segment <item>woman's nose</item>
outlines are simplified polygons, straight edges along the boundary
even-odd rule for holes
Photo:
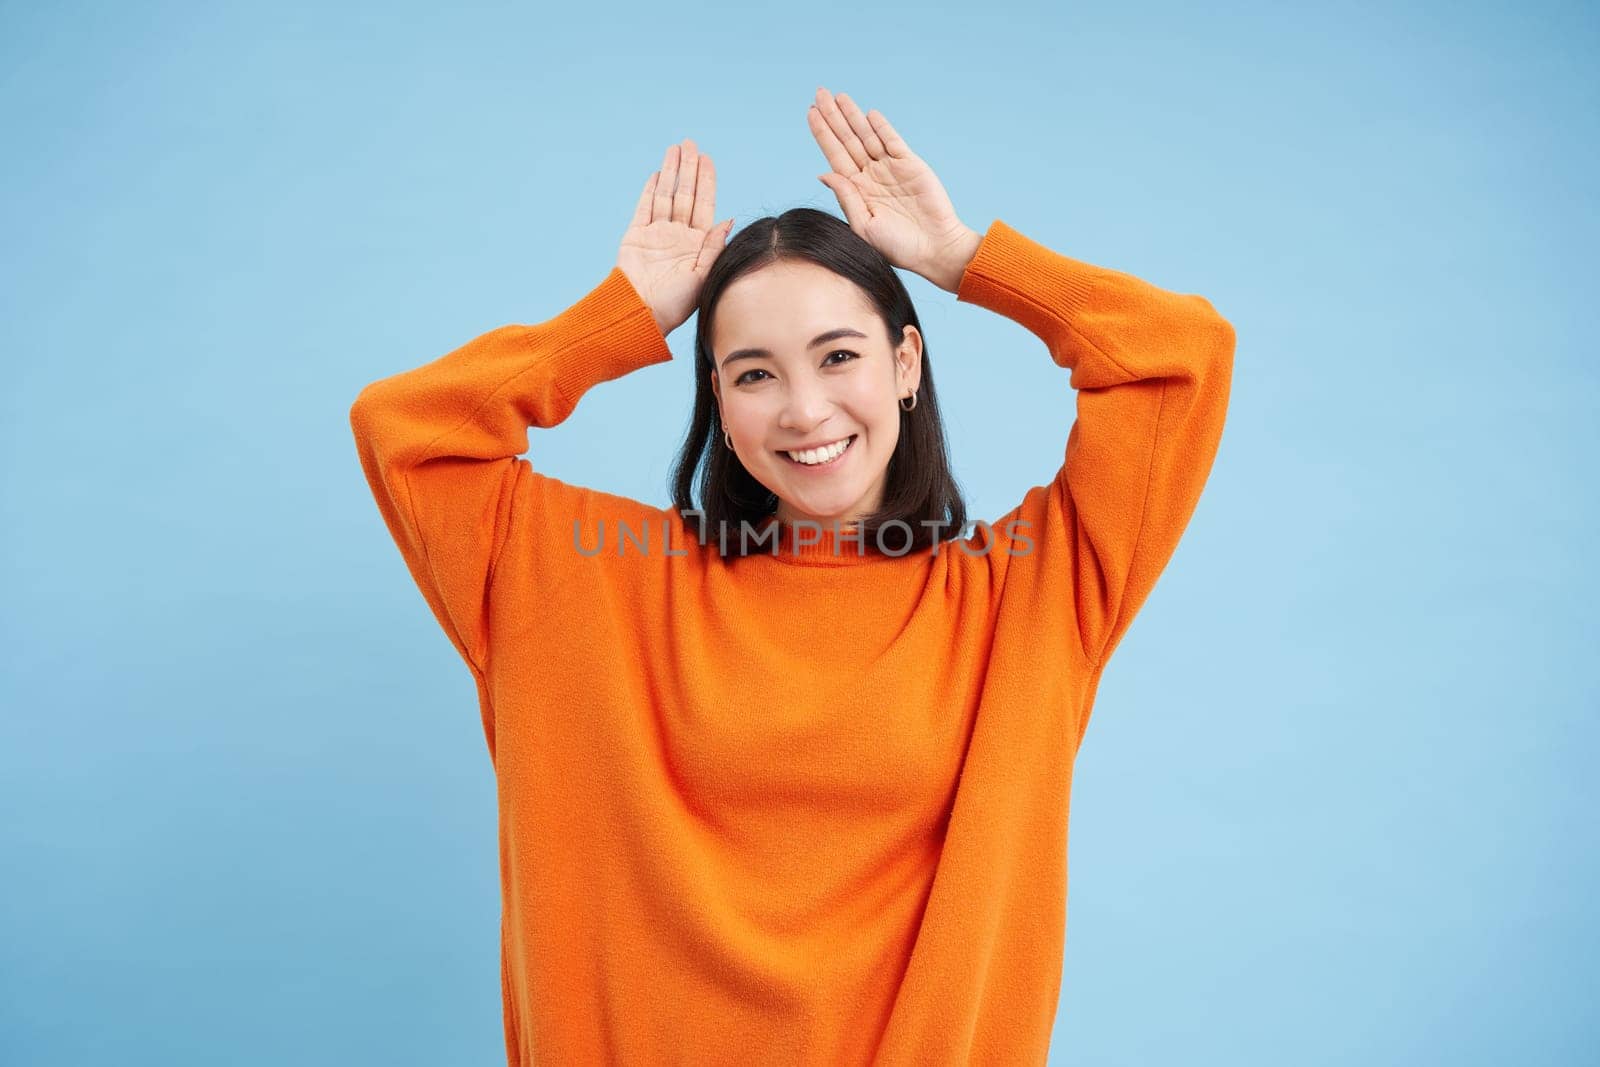
[[[791,386],[787,394],[780,417],[780,424],[786,428],[804,430],[816,425],[825,419],[831,411],[832,405],[824,384],[816,381],[800,381]]]

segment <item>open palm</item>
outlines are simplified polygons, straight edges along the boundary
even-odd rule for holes
[[[836,195],[851,227],[895,265],[928,276],[974,233],[960,221],[947,193],[929,165],[916,155],[877,109],[864,113],[845,93],[834,95],[819,87],[815,103],[808,110],[808,123],[833,172],[818,178]]]
[[[645,184],[619,248],[617,263],[648,307],[665,335],[688,318],[711,266],[723,248],[733,220],[713,224],[717,177],[711,156],[699,152],[694,142],[688,138],[667,148],[661,169],[653,173]]]

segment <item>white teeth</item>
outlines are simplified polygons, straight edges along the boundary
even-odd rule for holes
[[[798,462],[808,465],[813,465],[832,460],[842,453],[850,442],[850,438],[846,438],[831,445],[802,452],[787,451],[785,454]]]

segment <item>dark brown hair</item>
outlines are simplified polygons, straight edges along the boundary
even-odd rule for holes
[[[750,547],[740,533],[745,522],[758,529],[776,510],[777,496],[755,478],[722,441],[724,431],[710,383],[715,360],[710,341],[715,310],[723,292],[735,279],[780,260],[807,260],[854,282],[876,307],[892,346],[897,346],[908,324],[923,332],[910,296],[892,264],[839,217],[813,208],[801,207],[758,219],[733,235],[719,254],[698,294],[695,346],[695,394],[690,426],[677,456],[672,481],[673,503],[690,534],[710,543],[720,540],[707,531],[727,530],[726,552],[743,556]],[[900,556],[958,536],[966,525],[966,507],[950,466],[924,333],[921,378],[913,410],[901,410],[899,439],[888,466],[880,510],[860,520],[860,540],[869,552],[882,548]],[[701,505],[697,508],[691,496],[697,473]],[[910,531],[891,528],[880,536],[880,528],[897,520]]]

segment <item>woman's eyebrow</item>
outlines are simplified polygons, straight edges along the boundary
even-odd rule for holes
[[[827,331],[816,336],[807,346],[808,350],[843,337],[853,337],[865,340],[867,335],[852,328],[845,327]],[[736,360],[752,358],[772,357],[772,352],[763,348],[743,348],[735,351],[722,360],[721,366],[725,367]]]

